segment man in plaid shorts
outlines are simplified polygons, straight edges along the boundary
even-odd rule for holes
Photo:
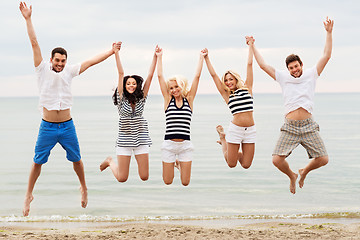
[[[319,126],[312,118],[316,80],[320,75],[331,56],[332,48],[332,31],[334,21],[327,18],[324,22],[324,27],[326,31],[326,41],[323,55],[315,66],[309,69],[303,70],[303,64],[299,56],[292,54],[286,58],[287,71],[279,71],[266,64],[262,57],[253,44],[254,55],[259,67],[281,85],[285,108],[285,122],[281,129],[281,133],[273,153],[273,163],[278,169],[289,177],[290,181],[290,192],[295,194],[298,174],[291,170],[286,159],[296,147],[300,144],[307,150],[308,155],[311,160],[305,167],[299,170],[300,179],[299,180],[299,188],[303,187],[305,178],[310,171],[322,167],[328,163],[328,157],[324,143],[319,134]]]

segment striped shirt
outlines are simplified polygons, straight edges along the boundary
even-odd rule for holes
[[[183,98],[183,104],[180,108],[176,106],[175,98],[173,96],[165,112],[166,118],[166,127],[165,140],[176,139],[190,140],[190,126],[192,114],[192,111],[188,102],[186,98]]]
[[[253,98],[249,92],[247,91],[249,90],[241,89],[237,89],[234,93],[229,96],[229,100],[228,105],[230,109],[232,114],[234,115],[238,113],[250,111],[253,111]]]
[[[146,98],[144,98],[136,102],[134,110],[130,103],[123,94],[121,98],[117,92],[117,100],[118,100],[116,105],[118,109],[119,117],[119,126],[118,137],[116,145],[120,147],[137,147],[141,145],[146,145],[151,146],[152,142],[149,136],[148,125],[147,121],[143,118],[143,114]]]

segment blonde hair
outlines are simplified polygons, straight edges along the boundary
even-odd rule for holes
[[[236,84],[236,88],[239,89],[249,90],[248,89],[244,82],[241,78],[239,74],[231,70],[227,70],[223,75],[221,81],[226,91],[229,91],[231,94],[232,92],[225,84],[225,78],[227,74],[229,74],[235,78],[237,82]]]
[[[184,76],[178,75],[176,75],[171,77],[166,81],[168,92],[169,90],[169,82],[172,81],[176,81],[177,85],[181,88],[181,94],[184,99],[187,95],[189,91],[188,86],[188,81]]]

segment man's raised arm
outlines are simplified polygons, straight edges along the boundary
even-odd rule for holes
[[[249,46],[253,49],[254,56],[260,68],[263,70],[271,77],[275,80],[276,80],[275,75],[275,69],[271,66],[265,63],[264,59],[263,58],[258,51],[255,46],[254,41],[255,41],[252,36],[246,38],[247,42],[250,40],[254,43]]]
[[[90,67],[99,63],[105,60],[109,57],[114,54],[114,50],[113,48],[109,50],[94,57],[82,63],[81,64],[79,75],[80,74],[82,73]],[[113,44],[117,44],[119,43],[115,43]]]
[[[25,2],[20,2],[20,4],[19,8],[23,16],[26,21],[27,31],[31,44],[33,52],[34,63],[35,67],[39,66],[41,62],[43,59],[41,53],[40,47],[38,43],[34,29],[31,18],[32,12],[32,7],[30,4],[30,8],[28,8]]]
[[[327,20],[322,23],[324,23],[324,27],[327,33],[326,34],[326,41],[323,55],[318,62],[316,66],[319,77],[320,75],[327,63],[331,57],[332,49],[332,33],[334,21],[332,20],[327,17],[326,19]]]

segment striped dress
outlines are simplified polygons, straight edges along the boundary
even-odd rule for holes
[[[144,98],[136,102],[135,109],[133,110],[130,103],[123,94],[121,98],[117,92],[117,105],[119,116],[119,125],[118,138],[116,144],[119,147],[137,147],[141,145],[146,145],[151,146],[152,142],[149,136],[148,125],[147,121],[143,118],[143,114],[146,98]]]
[[[248,90],[242,89],[237,89],[234,93],[229,96],[229,99],[228,106],[230,109],[232,114],[234,115],[238,113],[250,111],[253,111],[253,98],[249,92]]]
[[[176,139],[190,140],[190,126],[192,114],[192,111],[188,102],[186,98],[183,98],[183,104],[180,108],[176,106],[176,102],[173,96],[165,112],[166,118],[166,127],[165,140]]]

